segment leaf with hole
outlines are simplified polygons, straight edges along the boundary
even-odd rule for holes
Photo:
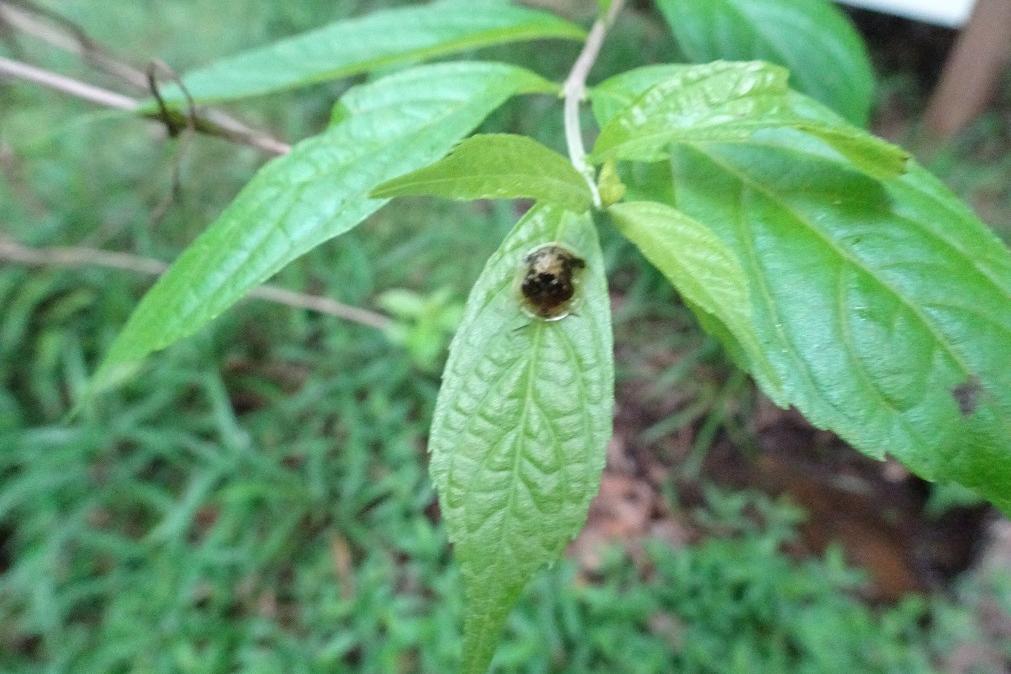
[[[756,369],[756,379],[782,404],[793,404],[815,424],[832,430],[871,456],[893,455],[924,478],[959,482],[978,491],[1007,512],[1011,507],[1011,369],[1008,355],[1011,342],[1011,255],[995,236],[926,171],[914,164],[905,176],[880,182],[843,168],[808,140],[785,134],[763,146],[707,144],[678,145],[672,163],[678,209],[704,224],[738,256],[749,282],[753,327],[781,381],[783,394]]]
[[[448,156],[432,165],[384,183],[376,188],[371,195],[377,199],[413,195],[423,195],[462,199],[529,198],[555,204],[579,212],[587,210],[592,204],[592,196],[585,180],[563,156],[528,137],[508,134],[488,134],[469,137],[460,143]]]
[[[290,154],[267,163],[211,226],[186,249],[143,299],[108,352],[94,382],[95,391],[130,374],[145,356],[197,331],[291,261],[320,244],[351,229],[387,202],[366,197],[377,184],[441,157],[508,97],[525,92],[551,91],[554,86],[525,69],[496,63],[459,62],[417,67],[353,89],[342,99],[349,116],[322,134],[298,144]]]
[[[583,524],[590,501],[596,493],[610,435],[613,404],[613,358],[608,292],[595,228],[588,213],[577,214],[549,205],[536,205],[521,220],[490,259],[471,292],[461,325],[453,341],[436,407],[430,441],[432,476],[439,493],[441,509],[463,574],[467,602],[462,672],[474,674],[486,671],[507,614],[527,581],[539,568],[555,560]],[[583,259],[574,311],[560,320],[549,321],[530,317],[521,305],[518,282],[530,251],[549,243],[560,244]]]

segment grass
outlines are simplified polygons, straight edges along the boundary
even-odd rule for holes
[[[398,345],[375,330],[262,302],[243,302],[199,335],[153,358],[144,374],[67,425],[61,421],[149,280],[101,269],[31,269],[0,266],[0,672],[447,672],[459,658],[460,586],[426,473],[425,439],[438,384],[432,353],[441,353],[447,336],[437,322],[403,328]],[[681,514],[705,535],[699,544],[679,550],[651,542],[645,564],[617,548],[593,576],[566,560],[536,579],[512,618],[498,660],[500,672],[928,671],[955,641],[984,639],[973,613],[981,588],[961,602],[915,598],[878,611],[856,599],[863,580],[835,554],[798,561],[784,554],[799,516],[790,506],[756,495],[711,493],[703,511]],[[151,125],[102,116],[46,93],[17,86],[2,89],[0,137],[15,158],[0,184],[0,226],[14,239],[29,245],[89,245],[170,260],[206,225],[245,181],[263,157],[221,142],[201,138],[183,160],[183,196],[158,223],[149,216],[169,191],[172,149],[157,141]],[[375,308],[384,292],[405,288],[450,314],[517,215],[514,204],[467,206],[420,200],[388,208],[339,241],[326,244],[283,271],[276,283]],[[155,3],[49,2],[139,60],[154,52],[181,67],[376,5],[368,2],[279,3],[178,0]],[[695,399],[716,401],[727,389],[727,361],[694,326],[668,286],[617,238],[604,233],[605,252],[620,298],[617,308],[620,377],[655,388],[685,387]],[[251,104],[253,120],[295,139],[321,127],[342,84]],[[548,98],[505,107],[487,126],[531,132],[560,149],[559,111]],[[644,35],[657,45],[656,59],[669,53],[655,24],[639,17],[622,29],[601,75],[626,67]],[[973,149],[949,155],[950,175],[977,175],[964,189],[999,184],[999,167],[972,163]],[[557,78],[572,55],[538,48],[489,52],[539,65]],[[725,420],[710,401],[692,414],[642,432],[661,435],[704,416],[711,437]],[[75,72],[73,64],[26,42],[24,59]],[[655,378],[649,360],[673,349],[686,355]],[[677,327],[660,333],[640,330],[645,321]]]

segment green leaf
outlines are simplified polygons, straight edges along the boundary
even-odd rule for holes
[[[183,81],[189,94],[198,102],[232,100],[286,90],[392,66],[508,42],[554,38],[579,40],[585,36],[583,30],[550,14],[507,4],[462,2],[458,0],[376,12],[363,17],[346,20],[227,58],[186,74]],[[161,94],[167,102],[181,103],[186,100],[177,86],[167,86]]]
[[[373,191],[372,197],[385,198],[413,195],[427,195],[458,199],[517,198],[526,197],[551,203],[579,212],[587,210],[592,204],[592,196],[585,180],[572,166],[566,158],[528,137],[508,134],[473,135],[459,144],[450,155],[434,164],[382,184]]]
[[[583,524],[590,501],[596,493],[610,435],[613,406],[613,366],[609,302],[602,258],[591,217],[538,204],[519,222],[487,264],[470,295],[462,323],[452,345],[436,407],[430,441],[432,477],[438,489],[442,511],[463,574],[467,599],[463,673],[475,674],[486,671],[507,614],[527,581],[541,567],[555,560]],[[517,284],[524,258],[535,246],[559,241],[585,260],[573,313],[555,322],[532,318],[522,312]]]
[[[654,202],[628,202],[612,206],[609,210],[616,228],[637,246],[646,258],[663,273],[696,312],[705,312],[728,329],[743,350],[744,364],[751,371],[761,368],[764,380],[773,385],[777,383],[779,377],[768,362],[753,326],[752,306],[747,277],[735,253],[706,226],[670,206]]]
[[[848,123],[829,108],[807,96],[791,91],[788,96],[787,115],[801,119],[795,125],[784,119],[783,129],[791,129],[819,139],[859,170],[877,178],[895,178],[906,172],[911,156],[907,151]],[[751,138],[756,142],[765,142],[765,134],[761,130]]]
[[[825,126],[817,123],[802,122],[795,124],[785,124],[784,126],[819,138],[851,162],[854,167],[871,176],[878,178],[894,178],[906,172],[911,155],[901,148],[881,139],[852,127]],[[763,136],[760,132],[751,138],[757,140]]]
[[[655,161],[668,155],[667,145],[676,140],[704,135],[727,126],[752,123],[783,106],[788,92],[788,72],[783,68],[760,62],[733,63],[717,62],[711,64],[675,69],[670,77],[650,86],[628,106],[613,116],[602,128],[591,157],[597,163],[611,158]],[[644,76],[629,81],[633,84],[647,82]],[[653,68],[648,74],[658,74],[664,71]]]
[[[1006,511],[1011,510],[1011,372],[1008,356],[1011,339],[1011,254],[976,217],[921,167],[913,165],[907,175],[880,183],[845,169],[807,141],[786,135],[764,146],[703,144],[677,146],[673,161],[678,208],[710,228],[738,256],[749,281],[754,329],[781,381],[784,396],[758,371],[755,378],[781,404],[793,404],[815,424],[835,431],[854,446],[877,458],[889,452],[922,477],[956,482],[975,489]]]
[[[908,153],[855,127],[850,126],[815,102],[787,89],[787,72],[781,68],[759,62],[743,63],[718,62],[701,66],[679,67],[653,67],[642,72],[620,76],[613,82],[605,82],[593,96],[602,99],[597,114],[607,118],[592,154],[593,160],[620,159],[652,162],[663,159],[671,142],[681,141],[748,142],[759,139],[765,129],[790,128],[818,137],[868,174],[883,177],[895,176],[905,170]],[[616,111],[616,102],[633,95],[637,88],[646,90],[624,108]]]
[[[681,64],[653,64],[625,71],[591,87],[589,91],[594,116],[599,126],[603,128],[616,116],[628,108],[649,89],[663,82],[680,78],[688,78],[690,73],[697,72],[697,66]],[[714,70],[724,66],[712,64]]]
[[[845,15],[828,0],[656,0],[671,27],[681,49],[690,60],[701,63],[717,60],[763,60],[788,67],[794,87],[825,104],[857,126],[866,126],[873,97],[874,77],[866,49],[861,38]]]
[[[130,374],[145,356],[197,331],[291,261],[325,241],[347,231],[383,205],[386,201],[366,198],[370,190],[383,180],[438,159],[507,98],[518,93],[550,90],[551,85],[527,70],[504,64],[463,62],[417,67],[351,90],[342,100],[349,114],[340,124],[297,145],[292,152],[265,165],[211,226],[187,248],[142,300],[107,355],[92,385],[96,391]]]

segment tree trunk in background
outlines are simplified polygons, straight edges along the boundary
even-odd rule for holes
[[[941,81],[931,99],[925,117],[926,128],[942,137],[950,137],[965,127],[983,111],[992,97],[1011,54],[1011,0],[978,0],[971,19],[959,38],[943,71]]]

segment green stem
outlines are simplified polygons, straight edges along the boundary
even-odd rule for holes
[[[613,23],[624,4],[624,0],[613,0],[606,16],[599,18],[593,25],[580,54],[577,58],[563,86],[564,104],[564,122],[566,139],[570,160],[575,168],[584,176],[592,194],[594,205],[598,209],[603,207],[595,179],[595,172],[586,159],[586,153],[583,142],[580,120],[580,106],[586,95],[586,79],[596,60],[607,32]]]

